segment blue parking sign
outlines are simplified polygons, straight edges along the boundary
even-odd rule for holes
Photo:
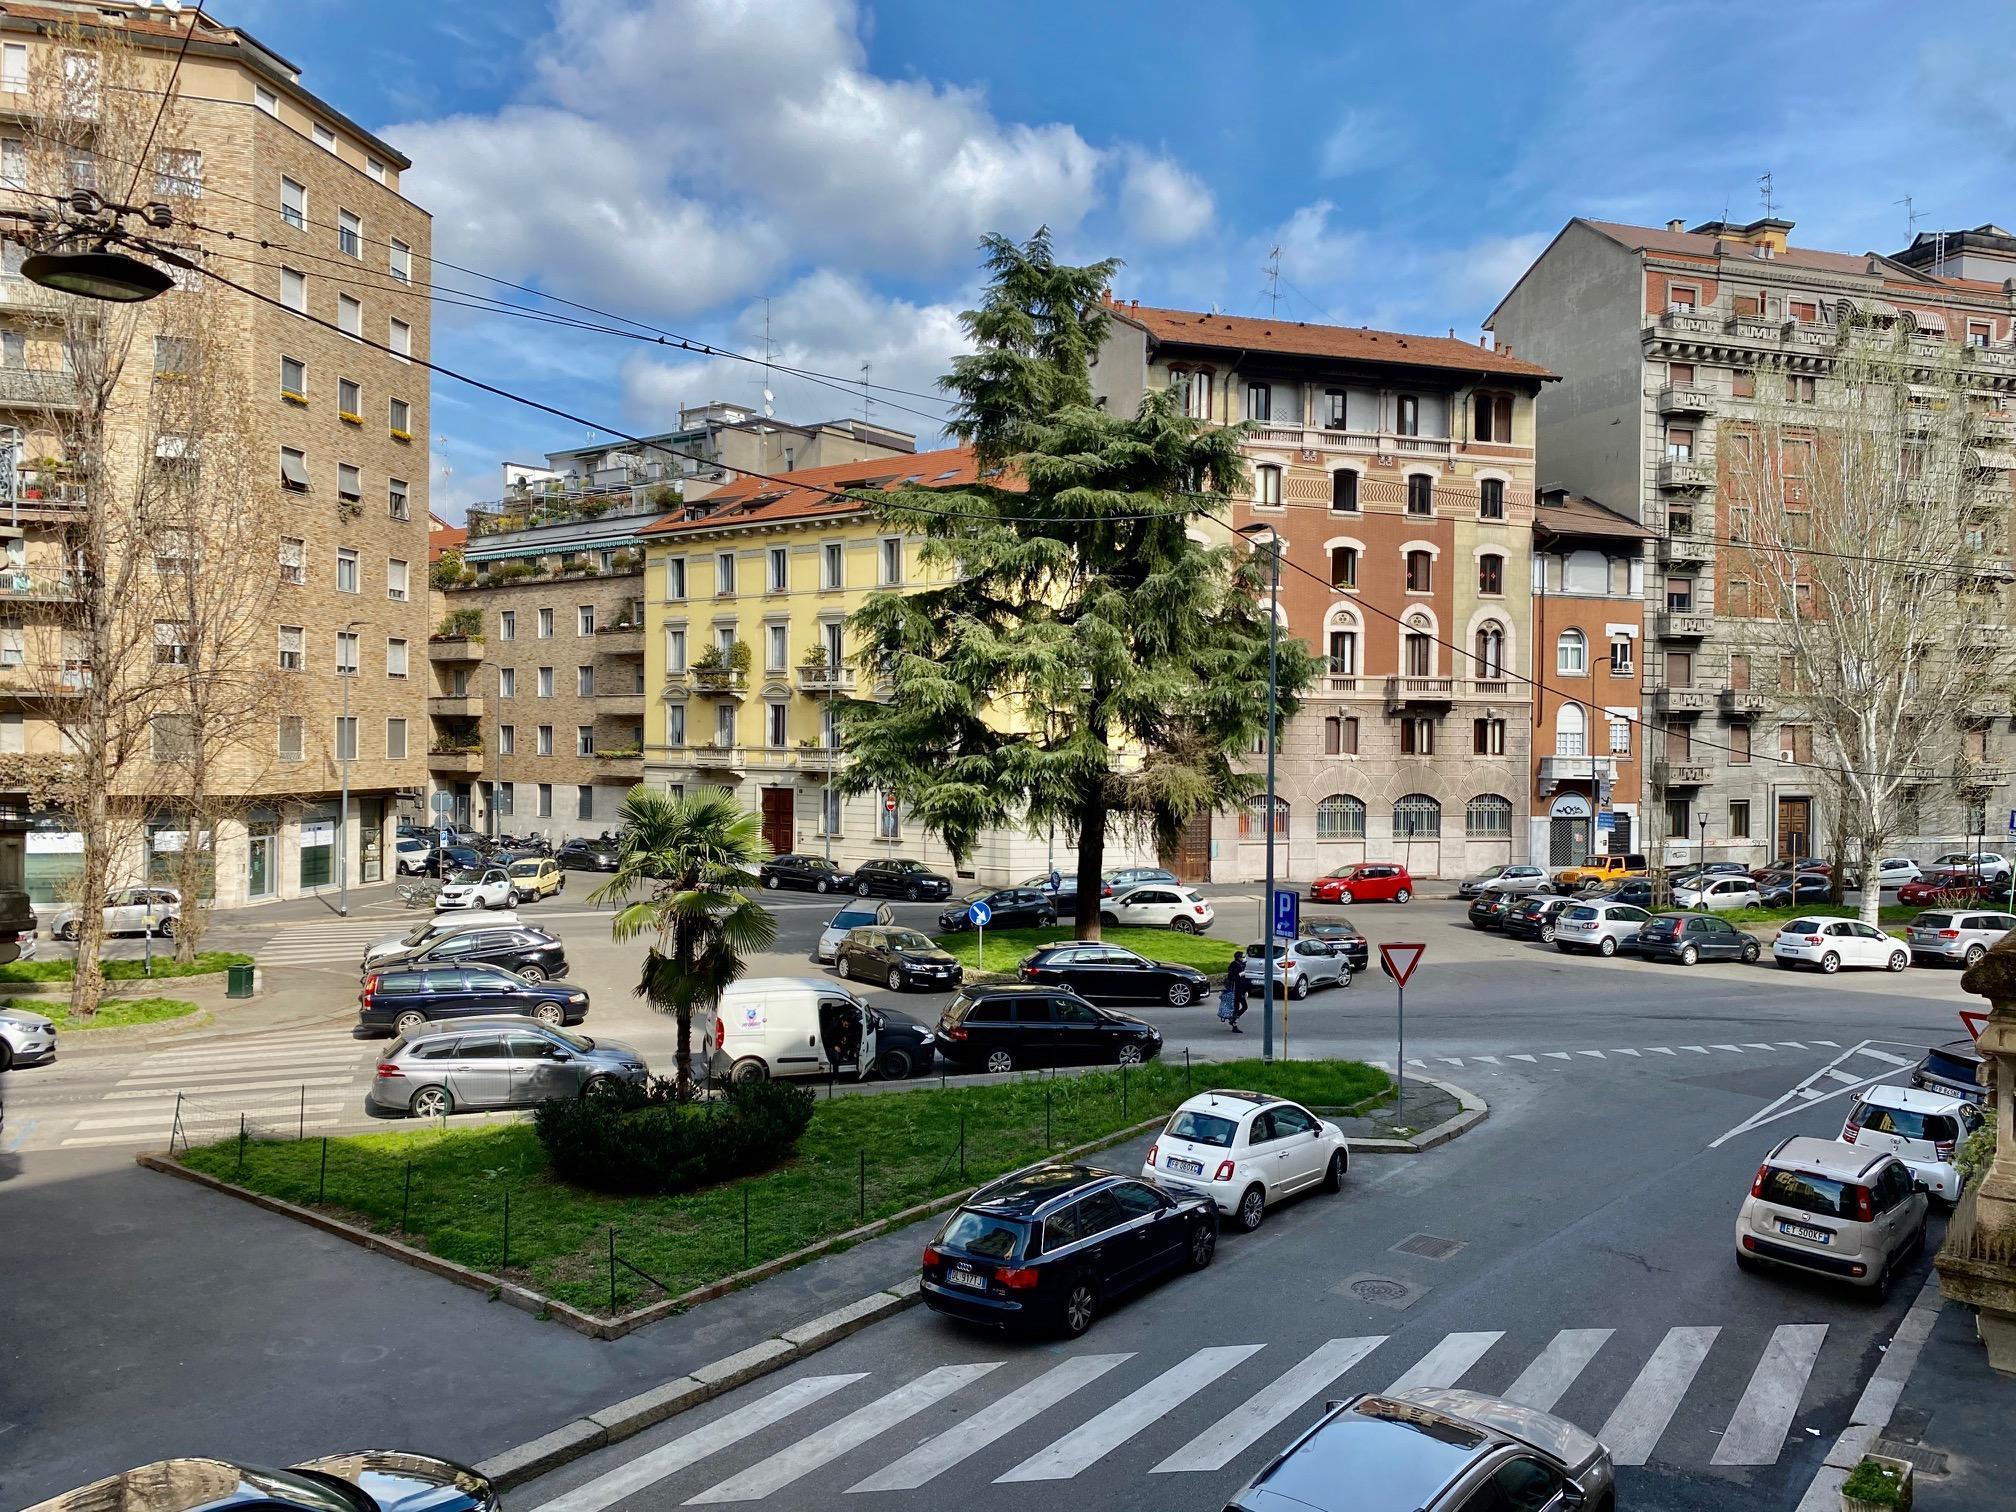
[[[974,901],[968,906],[967,915],[970,922],[979,928],[985,928],[991,921],[992,914],[990,906],[984,901]]]
[[[1273,936],[1278,939],[1295,939],[1299,930],[1299,894],[1294,888],[1276,888],[1273,894],[1271,914]]]

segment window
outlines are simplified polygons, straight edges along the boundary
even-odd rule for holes
[[[1479,518],[1489,520],[1503,520],[1505,516],[1505,486],[1502,479],[1482,479],[1479,485]]]
[[[1279,507],[1282,502],[1282,471],[1278,466],[1261,465],[1254,468],[1254,495],[1253,502],[1256,507]]]
[[[1992,338],[1992,323],[1983,321],[1971,321],[1967,322],[1965,344],[1970,347],[1986,347]]]
[[[515,726],[508,724],[498,726],[498,755],[503,756],[515,754]]]
[[[175,197],[200,198],[202,194],[202,152],[193,149],[165,148],[157,151],[154,184],[155,196],[163,198]]]
[[[575,806],[577,819],[587,820],[594,818],[593,790],[592,785],[577,785]]]
[[[1504,558],[1496,554],[1486,554],[1478,558],[1478,593],[1488,595],[1502,595],[1504,591]]]
[[[1475,676],[1481,680],[1497,680],[1504,676],[1504,655],[1505,633],[1503,626],[1495,621],[1488,621],[1478,628],[1475,639]]]
[[[517,618],[516,611],[510,610],[500,611],[500,620],[499,629],[500,639],[508,641],[516,639],[516,624]]]
[[[1428,717],[1407,717],[1400,720],[1400,749],[1402,754],[1421,755],[1432,755],[1434,751],[1434,737],[1435,721]]]
[[[548,606],[537,609],[535,625],[536,638],[542,639],[551,638],[554,633],[554,610]]]
[[[1817,402],[1817,385],[1814,376],[1793,374],[1786,377],[1786,398],[1788,403],[1805,404],[1813,404]]]
[[[386,645],[386,673],[388,677],[405,678],[409,673],[408,650],[408,642],[404,638],[388,637]]]
[[[827,589],[836,589],[844,586],[845,566],[845,549],[843,543],[829,542],[821,546],[821,587]]]
[[[901,585],[904,581],[903,543],[900,537],[887,537],[880,542],[880,582],[884,585]]]
[[[412,275],[411,264],[411,251],[407,244],[394,237],[389,244],[389,267],[391,276],[405,283],[410,283]]]
[[[405,602],[408,598],[408,587],[409,565],[404,559],[388,559],[387,570],[387,587],[388,599],[397,602]]]
[[[9,137],[0,140],[0,187],[22,189],[26,187],[27,172],[25,144],[20,138]],[[17,244],[9,243],[10,266],[8,270],[11,275],[18,274],[19,260],[25,256],[25,251]]]
[[[277,751],[278,759],[283,762],[301,762],[304,758],[304,738],[305,722],[302,715],[280,716],[278,720]]]
[[[1396,397],[1395,408],[1395,433],[1404,436],[1414,436],[1419,434],[1419,401],[1417,396],[1405,394]]]
[[[1486,442],[1509,443],[1512,439],[1512,399],[1510,395],[1479,392],[1473,395],[1473,428],[1475,439]]]
[[[1358,755],[1358,720],[1354,716],[1333,716],[1325,717],[1325,753],[1329,755]]]
[[[1810,726],[1801,724],[1788,724],[1779,726],[1779,747],[1781,760],[1803,764],[1810,764],[1812,760],[1812,730]]]
[[[0,91],[15,93],[25,92],[28,87],[28,50],[25,44],[9,43],[0,47]]]
[[[301,272],[283,267],[280,271],[280,301],[287,309],[299,313],[306,313],[308,306],[306,276]]]
[[[302,360],[292,357],[282,356],[280,364],[280,386],[284,398],[305,399],[307,391],[306,365]],[[156,372],[162,371],[161,362],[160,339],[156,340]],[[187,368],[175,370],[187,372]]]
[[[1404,797],[1395,804],[1393,812],[1393,832],[1396,837],[1434,838],[1440,835],[1440,804],[1434,797],[1422,794],[1412,794]]]
[[[1356,587],[1359,553],[1356,547],[1338,546],[1330,549],[1330,577],[1333,588],[1343,589]]]
[[[536,727],[536,755],[546,757],[553,755],[553,725],[543,724]]]
[[[732,747],[736,744],[737,734],[737,711],[733,705],[725,703],[716,707],[716,721],[715,744],[724,747]]]
[[[1260,382],[1250,382],[1247,386],[1246,409],[1246,419],[1260,421],[1271,421],[1271,385]]]
[[[1793,299],[1787,301],[1787,312],[1790,319],[1801,324],[1812,324],[1818,321],[1818,304],[1814,301]]]
[[[788,658],[788,626],[781,624],[766,625],[766,671],[781,672],[786,669]]]
[[[1737,398],[1753,398],[1755,394],[1755,376],[1753,370],[1737,369],[1732,371],[1731,380],[1731,396]]]
[[[550,666],[538,668],[536,676],[536,696],[543,699],[554,697],[554,669]]]
[[[1358,513],[1360,508],[1359,495],[1359,473],[1349,469],[1340,469],[1332,474],[1332,489],[1331,510],[1338,513]]]
[[[1665,759],[1671,762],[1688,762],[1691,758],[1691,728],[1687,723],[1675,722],[1664,726]]]
[[[1634,643],[1631,637],[1620,635],[1612,637],[1609,643],[1608,662],[1612,677],[1628,677],[1634,674]]]
[[[198,546],[190,530],[180,527],[157,527],[153,547],[154,569],[156,574],[162,576],[183,576],[194,571],[198,558]]]
[[[398,398],[390,398],[388,402],[388,428],[395,439],[408,439],[410,435],[410,406],[408,401]]]
[[[335,584],[337,592],[354,593],[359,592],[359,552],[351,548],[339,548],[336,555],[336,567]]]
[[[767,744],[773,748],[783,748],[787,743],[787,731],[788,709],[786,705],[781,703],[771,703],[766,706],[765,728]]]
[[[277,94],[263,86],[254,85],[255,104],[258,109],[270,116],[277,118],[279,114],[279,104]]]
[[[362,259],[363,236],[361,219],[353,212],[339,209],[338,227],[339,235],[339,252],[357,259]]]
[[[283,671],[304,671],[306,663],[304,626],[278,626],[278,665]]]
[[[1413,593],[1426,593],[1432,591],[1432,557],[1429,551],[1421,549],[1406,552],[1406,590]]]
[[[1357,676],[1359,633],[1354,629],[1337,629],[1328,633],[1328,670],[1331,676],[1348,677]]]
[[[336,137],[331,129],[319,123],[315,123],[312,128],[313,139],[316,145],[332,153],[336,151]]]
[[[1688,461],[1692,459],[1692,452],[1694,433],[1690,427],[1668,425],[1665,436],[1666,456],[1669,461]]]
[[[1412,677],[1428,677],[1433,675],[1434,656],[1431,636],[1424,629],[1409,627],[1402,636],[1403,674]]]
[[[1417,473],[1408,476],[1406,482],[1406,513],[1416,516],[1427,516],[1433,514],[1433,478],[1427,474]]]
[[[1586,713],[1580,703],[1566,702],[1557,710],[1555,731],[1554,754],[1559,757],[1580,757],[1588,754]]]
[[[577,637],[591,636],[596,633],[596,613],[593,604],[577,605]]]
[[[1239,813],[1239,834],[1242,839],[1264,838],[1266,826],[1266,797],[1262,795],[1250,799],[1241,806]],[[1290,805],[1277,796],[1275,800],[1273,832],[1277,838],[1286,838],[1289,833]]]
[[[1503,718],[1478,718],[1473,720],[1473,754],[1495,756],[1505,755],[1506,726],[1507,722]]]
[[[1746,840],[1751,837],[1750,816],[1750,803],[1746,800],[1732,800],[1728,806],[1728,838],[1732,840]]]
[[[766,582],[767,592],[780,593],[788,591],[789,581],[789,553],[787,548],[773,548],[766,552],[767,577]]]
[[[348,505],[358,505],[361,501],[361,474],[359,468],[352,464],[338,463],[338,495],[341,502]]]
[[[408,755],[407,721],[404,717],[388,717],[386,721],[386,755],[389,760],[404,760]]]
[[[592,756],[595,749],[593,735],[593,727],[589,725],[577,725],[576,730],[576,756]]]
[[[717,596],[733,596],[736,591],[736,562],[735,553],[731,551],[718,552],[715,557]]]
[[[675,747],[683,746],[686,742],[686,707],[682,704],[669,704],[666,709],[666,740],[668,745]]]
[[[1685,839],[1691,834],[1691,805],[1687,799],[1667,799],[1665,805],[1667,834],[1677,839]]]
[[[576,697],[592,697],[594,693],[593,665],[579,665],[577,668]]]
[[[1666,685],[1670,688],[1685,689],[1693,687],[1693,658],[1690,652],[1670,650],[1665,653],[1665,673]]]
[[[283,536],[280,540],[278,558],[280,582],[299,586],[305,582],[305,539]]]
[[[1511,835],[1513,805],[1506,797],[1492,794],[1478,796],[1470,800],[1466,807],[1466,836],[1472,838],[1509,839]]]
[[[1317,808],[1317,838],[1335,840],[1364,839],[1366,809],[1364,803],[1353,795],[1333,794],[1321,799]]]
[[[68,162],[69,182],[71,189],[97,189],[96,159],[88,149],[79,148],[68,151]]]
[[[355,676],[359,673],[361,661],[361,635],[356,632],[338,631],[335,638],[335,670],[338,676]]]
[[[410,504],[408,486],[405,480],[388,477],[387,488],[388,513],[390,518],[401,521],[410,520]]]
[[[361,339],[363,322],[363,307],[361,301],[349,295],[338,294],[338,329],[345,335]]]
[[[1695,584],[1693,579],[1669,576],[1666,581],[1666,609],[1671,612],[1690,612],[1693,606]]]
[[[356,760],[358,756],[357,733],[357,718],[353,716],[337,716],[334,721],[334,754],[338,761]]]
[[[1696,308],[1698,301],[1698,290],[1692,286],[1676,285],[1669,286],[1668,297],[1668,309],[1691,311]]]
[[[307,212],[307,192],[305,186],[284,175],[281,180],[280,208],[284,222],[298,231],[305,229]]]
[[[394,357],[402,361],[410,361],[412,350],[411,344],[412,328],[407,322],[392,318],[389,324],[389,337],[388,344]]]
[[[515,697],[515,675],[516,669],[511,667],[500,667],[498,670],[500,699],[509,699]]]
[[[683,673],[687,667],[687,637],[684,629],[668,629],[666,633],[666,664],[668,673]]]
[[[1609,753],[1616,756],[1626,756],[1630,754],[1632,725],[1630,719],[1620,715],[1607,715],[1606,719],[1609,727]]]

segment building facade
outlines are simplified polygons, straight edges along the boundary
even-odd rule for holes
[[[1399,861],[1419,876],[1456,876],[1527,857],[1531,707],[1525,677],[1533,661],[1529,592],[1534,486],[1533,399],[1551,375],[1534,361],[1453,339],[1146,307],[1117,301],[1092,377],[1100,403],[1131,408],[1147,388],[1177,387],[1193,417],[1221,424],[1245,423],[1253,495],[1234,506],[1234,526],[1277,530],[1285,554],[1280,591],[1283,627],[1324,657],[1326,670],[1278,736],[1275,873],[1301,880],[1359,860]],[[1189,879],[1252,880],[1265,875],[1265,804],[1199,821],[1169,862]]]
[[[1758,864],[1817,852],[1831,831],[1811,769],[1811,729],[1761,623],[1730,603],[1731,524],[1723,436],[1755,426],[1760,395],[1794,404],[1824,400],[1843,319],[1855,314],[1908,324],[1914,354],[1960,372],[2000,417],[2016,384],[2016,240],[1998,227],[1923,235],[1896,257],[1823,251],[1790,244],[1790,221],[1669,223],[1662,229],[1578,219],[1568,223],[1486,322],[1502,341],[1563,375],[1540,400],[1539,473],[1649,529],[1656,553],[1645,575],[1645,720],[1657,749],[1647,754],[1643,849],[1677,863],[1701,854]],[[2010,807],[2007,774],[2016,763],[2006,711],[1977,731],[1987,784],[1967,804],[1927,789],[1898,844],[1932,850],[1974,834],[1981,817]],[[1983,487],[2006,503],[2007,451],[1983,450]]]

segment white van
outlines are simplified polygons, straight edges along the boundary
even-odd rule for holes
[[[842,987],[819,978],[749,978],[730,985],[721,995],[713,1028],[707,1038],[710,1078],[738,1081],[850,1073],[864,1080],[877,1063],[882,1014]]]

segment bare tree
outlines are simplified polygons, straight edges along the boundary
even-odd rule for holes
[[[2016,417],[1970,380],[1966,347],[1915,333],[1908,317],[1872,316],[1843,308],[1835,351],[1814,370],[1758,372],[1755,424],[1726,422],[1719,443],[1728,536],[1747,545],[1724,552],[1724,613],[1753,616],[1752,655],[1780,657],[1785,671],[1784,756],[1810,764],[1846,848],[1835,859],[1873,866],[1892,842],[1909,799],[1934,784],[1961,789],[1980,782],[1980,760],[1969,758],[1970,720],[1992,693],[2006,710],[2012,671],[2007,609],[2007,472],[1999,469]],[[1862,918],[1874,924],[1880,901],[1874,886],[1863,889]]]

